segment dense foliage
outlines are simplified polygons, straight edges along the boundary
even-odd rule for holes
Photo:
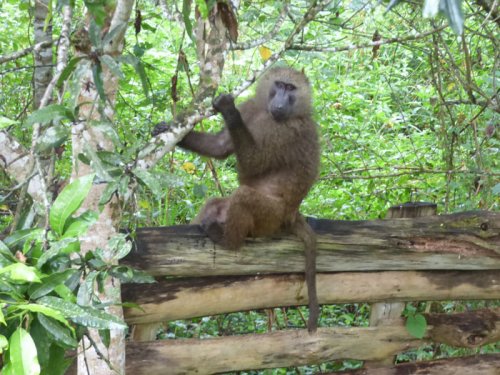
[[[320,179],[302,205],[302,211],[309,216],[349,220],[383,218],[390,206],[410,201],[436,202],[440,213],[479,209],[500,210],[500,142],[497,20],[490,18],[484,9],[477,10],[475,2],[464,2],[465,22],[460,36],[447,26],[447,18],[423,19],[421,5],[402,3],[388,12],[374,1],[336,1],[317,15],[287,47],[278,63],[305,69],[314,90],[314,115],[321,131],[322,162]],[[32,108],[33,56],[29,55],[0,65],[0,129],[6,129],[29,148],[33,123],[42,123],[45,127],[37,152],[55,158],[54,188],[59,194],[47,216],[38,222],[51,224],[43,231],[33,217],[37,211],[22,186],[0,169],[0,293],[0,354],[5,350],[3,375],[37,373],[63,374],[66,364],[64,350],[75,347],[88,327],[105,331],[124,323],[104,312],[93,287],[110,274],[124,281],[150,281],[145,275],[111,263],[127,254],[130,247],[123,236],[114,237],[108,247],[116,250],[114,260],[102,256],[99,249],[78,258],[80,239],[97,218],[95,212],[76,213],[92,181],[78,180],[63,189],[72,172],[70,132],[79,110],[76,100],[80,58],[73,57],[60,83],[66,89],[61,96],[62,103],[34,112]],[[200,77],[194,31],[195,18],[214,2],[195,1],[199,9],[187,6],[188,1],[170,2],[137,1],[134,27],[128,27],[124,54],[115,61],[102,59],[101,64],[120,76],[114,123],[98,123],[115,143],[116,153],[89,151],[81,158],[94,168],[98,180],[110,183],[101,201],[102,205],[119,195],[122,228],[188,223],[208,196],[227,195],[237,186],[234,157],[218,162],[176,149],[149,171],[136,168],[135,160],[151,139],[151,130],[159,121],[169,121],[190,108]],[[260,69],[273,53],[280,51],[308,7],[308,1],[292,2],[278,32],[262,44],[246,48],[246,44],[272,33],[283,8],[282,2],[242,1],[237,14],[239,40],[226,56],[223,79],[218,92],[230,92]],[[159,337],[207,337],[227,334],[267,331],[270,317],[265,312],[250,312],[168,323]],[[0,34],[0,55],[25,48],[31,43],[32,1],[0,1],[0,29],[9,31]],[[333,305],[323,308],[320,325],[367,325],[368,305]],[[398,357],[402,361],[476,352],[430,345]],[[275,327],[304,327],[302,309],[276,309],[272,314]],[[479,304],[464,302],[432,303],[436,311],[461,311]],[[100,31],[99,13],[104,11],[104,3],[85,1]],[[222,125],[215,115],[196,126],[216,132]],[[61,30],[60,6],[66,2],[54,2],[54,36]],[[358,367],[357,362],[323,364],[322,371]],[[86,5],[75,2],[75,19],[84,23]],[[423,303],[408,306],[408,314],[432,308]],[[392,38],[389,42],[374,47],[370,42]],[[499,350],[493,344],[480,350],[484,352]],[[251,96],[252,87],[237,99]],[[38,347],[38,358],[27,348]],[[286,373],[296,371],[281,369],[273,373]],[[92,45],[103,42],[97,37]]]

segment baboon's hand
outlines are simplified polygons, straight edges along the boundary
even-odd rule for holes
[[[168,123],[163,121],[155,125],[154,129],[151,131],[151,135],[153,136],[157,136],[157,135],[166,131],[170,129],[171,125],[171,124]]]
[[[223,114],[228,111],[235,109],[234,98],[229,94],[220,94],[213,102],[213,107],[216,111],[221,113]]]

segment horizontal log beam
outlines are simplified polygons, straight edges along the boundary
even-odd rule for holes
[[[142,375],[164,375],[167,368],[171,374],[208,374],[255,369],[298,366],[349,358],[355,358],[367,360],[384,358],[395,353],[418,345],[421,341],[410,336],[403,327],[384,327],[383,329],[373,328],[320,328],[315,335],[309,335],[307,330],[292,330],[280,331],[264,334],[256,334],[205,339],[181,339],[144,342],[127,342],[127,374]]]
[[[380,360],[419,345],[423,342],[411,336],[401,322],[400,326],[396,324],[378,327],[326,328],[319,328],[316,334],[310,335],[306,329],[296,330],[285,330],[268,333],[221,337],[206,339],[180,339],[145,342],[128,342],[127,347],[127,372],[136,375],[155,375],[164,374],[167,367],[170,373],[181,374],[193,373],[202,374],[269,368],[299,366],[343,359]],[[440,314],[427,314],[426,319],[434,324],[428,327],[424,340],[450,338],[449,332],[455,332],[461,336],[457,343],[464,343],[468,347],[490,343],[498,340],[498,332],[500,328],[499,312],[483,310],[456,315],[447,315],[446,319]],[[482,336],[482,340],[474,340],[479,331]],[[468,324],[462,324],[465,320]]]
[[[347,221],[309,220],[318,235],[318,272],[401,270],[477,270],[500,269],[500,212],[466,212],[457,214],[410,219],[396,219],[365,221]],[[137,230],[135,249],[125,258],[124,263],[146,271],[155,276],[184,276],[253,275],[261,273],[302,272],[305,266],[302,243],[292,236],[282,237],[248,239],[244,247],[237,251],[225,250],[213,244],[204,234],[198,226],[177,226],[158,228],[141,228]]]
[[[500,367],[500,353],[498,354],[491,354],[465,357],[459,358],[443,359],[431,361],[423,361],[411,363],[404,363],[389,367],[367,369],[363,369],[351,371],[336,372],[331,374],[340,375],[414,375],[457,375],[461,374],[486,375],[498,375]]]
[[[124,308],[125,318],[129,324],[141,324],[191,318],[232,312],[275,307],[303,305],[307,304],[307,294],[303,276],[295,274],[282,275],[230,276],[160,280],[153,284],[122,284],[122,300],[126,302],[136,302],[141,308]],[[500,271],[389,271],[387,272],[365,272],[317,274],[318,297],[321,304],[392,301],[500,299]]]

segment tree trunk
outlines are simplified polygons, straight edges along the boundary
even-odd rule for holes
[[[33,106],[35,110],[40,107],[40,103],[52,78],[53,64],[53,58],[52,45],[47,45],[34,53],[34,61],[35,65],[33,81],[34,91],[34,101]],[[43,42],[52,40],[52,15],[49,16],[49,5],[53,0],[35,0],[34,13],[34,43],[37,44]]]
[[[106,99],[105,103],[98,103],[99,97],[93,78],[91,65],[88,60],[82,60],[88,70],[82,76],[80,82],[81,88],[78,100],[80,107],[79,116],[86,120],[75,124],[72,128],[73,171],[72,178],[88,175],[93,172],[91,168],[79,161],[78,155],[84,152],[85,148],[103,151],[114,151],[114,145],[106,134],[90,124],[90,120],[111,120],[114,114],[114,105],[116,92],[118,88],[118,78],[103,65],[102,77]],[[98,349],[93,347],[87,338],[82,339],[78,357],[78,375],[113,375],[125,373],[125,332],[121,330],[111,330],[109,348],[104,344],[97,330],[90,330],[89,334]],[[95,225],[91,228],[86,236],[81,238],[81,253],[99,248],[104,249],[104,255],[111,259],[112,255],[106,247],[108,240],[117,234],[118,220],[119,214],[115,211],[120,208],[112,201],[100,209],[98,203],[107,184],[103,183],[93,186],[87,198],[82,206],[82,210],[93,210],[99,213],[99,217]],[[134,0],[117,0],[115,9],[106,8],[110,13],[106,22],[109,27],[108,31],[119,30],[104,48],[104,53],[114,57],[121,54],[126,26],[134,4]],[[123,312],[121,306],[120,284],[119,280],[110,277],[106,279],[103,292],[98,295],[102,303],[110,304],[105,311],[119,317],[123,317]],[[105,107],[98,111],[100,105]]]

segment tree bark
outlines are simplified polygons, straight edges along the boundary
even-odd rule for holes
[[[87,64],[87,70],[80,80],[81,88],[78,100],[80,107],[79,116],[85,120],[72,126],[72,148],[74,165],[72,179],[92,173],[91,167],[79,162],[78,155],[84,152],[85,147],[89,147],[94,150],[114,151],[114,146],[110,139],[101,131],[90,124],[90,120],[111,120],[114,114],[114,105],[116,92],[118,88],[118,78],[103,65],[102,79],[107,100],[102,111],[98,111],[99,106],[98,102],[99,98],[95,84],[85,84],[93,81],[91,66],[88,61],[82,60],[81,64]],[[97,330],[90,330],[89,335],[98,348],[93,347],[88,339],[84,338],[81,343],[78,358],[78,375],[113,375],[125,373],[125,332],[121,330],[111,330],[109,348],[104,344]],[[118,221],[117,206],[114,201],[107,203],[101,211],[98,203],[107,184],[103,183],[98,185],[94,185],[82,206],[82,210],[93,210],[100,213],[96,223],[81,240],[81,249],[82,253],[99,248],[104,249],[104,256],[112,256],[106,246],[108,240],[117,234]],[[104,48],[104,53],[114,57],[121,54],[126,27],[134,4],[134,0],[117,0],[115,9],[110,9],[113,13],[108,15],[109,30],[119,30]],[[121,307],[120,280],[109,277],[105,282],[103,293],[99,294],[100,301],[105,304],[109,304],[105,311],[119,317],[123,317],[123,312]],[[103,114],[107,118],[100,118]]]
[[[416,339],[408,333],[401,320],[398,324],[380,327],[326,328],[319,328],[316,334],[311,335],[305,330],[286,330],[263,334],[256,334],[205,339],[180,339],[138,343],[129,343],[127,349],[127,372],[136,375],[155,375],[164,374],[166,367],[171,374],[206,374],[253,369],[299,366],[343,359],[372,360],[381,360],[402,351],[422,344],[422,340]],[[483,311],[479,311],[457,316],[447,316],[447,319],[431,314],[426,317],[436,325],[429,327],[423,341],[428,341],[433,332],[442,332],[460,326],[461,336],[468,339],[456,341],[458,344],[463,342],[470,348],[470,338],[476,336],[479,326],[478,322],[483,322],[481,332],[483,338],[473,346],[494,342],[498,339],[498,331],[500,327],[500,319],[496,312],[489,314]],[[475,324],[461,324],[464,320]]]
[[[290,274],[284,275],[232,276],[159,280],[154,284],[126,284],[122,286],[122,301],[137,303],[140,308],[125,308],[125,318],[129,324],[143,324],[214,315],[232,312],[286,306],[307,305],[307,295],[303,275]],[[390,272],[364,272],[318,274],[317,279],[318,298],[321,304],[391,301],[500,299],[500,279],[497,271],[461,271],[407,272],[394,271]]]
[[[432,375],[459,375],[463,374],[478,375],[498,375],[498,370],[500,367],[500,354],[489,354],[485,355],[446,359],[442,359],[433,361],[424,361],[413,363],[403,363],[392,367],[373,369],[363,369],[352,371],[335,372],[331,374],[340,375]]]
[[[318,272],[397,270],[477,270],[500,269],[500,212],[467,212],[456,214],[414,219],[400,219],[365,221],[341,221],[315,220],[310,223],[318,234],[318,253],[317,264]],[[225,250],[213,244],[196,225],[160,228],[143,228],[137,230],[136,247],[123,262],[134,267],[145,270],[155,276],[184,276],[249,275],[263,273],[302,273],[304,265],[302,243],[294,237],[281,237],[248,239],[244,247],[237,251]]]

